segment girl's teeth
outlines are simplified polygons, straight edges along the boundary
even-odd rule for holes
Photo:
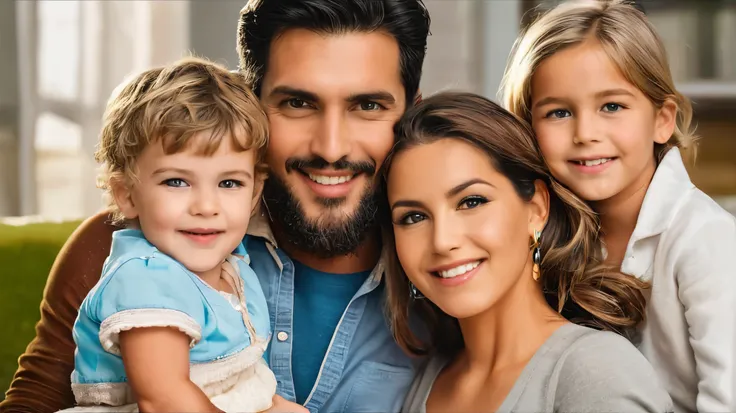
[[[351,180],[354,176],[338,176],[340,177],[332,176],[325,176],[319,175],[309,174],[309,178],[315,182],[324,185],[335,185],[347,182]]]
[[[472,270],[480,264],[480,260],[475,262],[466,264],[444,271],[440,271],[439,274],[442,278],[452,278],[466,273],[467,272]]]
[[[579,164],[587,166],[595,166],[603,164],[608,162],[609,161],[613,159],[611,158],[601,158],[603,159],[590,160],[578,161]]]

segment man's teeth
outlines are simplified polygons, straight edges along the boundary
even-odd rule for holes
[[[439,271],[438,274],[443,278],[452,278],[466,273],[476,268],[480,264],[480,260],[475,262],[461,265],[446,271]]]
[[[308,174],[309,178],[314,181],[322,185],[335,185],[344,183],[350,181],[353,177],[352,175],[346,176],[325,176],[312,174]]]
[[[608,162],[612,160],[614,158],[600,158],[602,159],[588,160],[576,161],[577,164],[588,166],[595,166],[603,164]]]

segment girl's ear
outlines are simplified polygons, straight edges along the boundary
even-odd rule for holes
[[[676,103],[672,99],[667,99],[664,103],[661,108],[657,109],[655,123],[655,131],[654,142],[661,144],[666,144],[673,135],[676,125],[677,114],[678,108]]]

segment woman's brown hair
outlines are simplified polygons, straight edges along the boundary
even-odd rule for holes
[[[532,131],[528,124],[486,98],[470,93],[445,92],[430,97],[408,111],[395,127],[396,143],[383,165],[382,188],[385,193],[393,157],[413,147],[445,139],[456,139],[470,144],[486,153],[494,168],[510,180],[519,196],[528,202],[535,193],[535,182],[540,180],[548,186],[550,201],[549,218],[541,237],[541,277],[539,281],[550,305],[571,321],[593,327],[625,333],[644,319],[645,300],[642,291],[648,285],[633,277],[622,274],[603,264],[601,243],[598,237],[599,220],[590,207],[552,177],[543,159]],[[456,319],[447,315],[428,300],[414,300],[410,298],[409,283],[396,254],[393,232],[385,199],[382,223],[385,227],[384,240],[388,253],[386,270],[388,298],[388,314],[396,340],[405,350],[417,355],[435,352],[452,355],[463,347],[462,337]],[[428,342],[421,341],[410,327],[409,314],[417,315],[427,328]]]

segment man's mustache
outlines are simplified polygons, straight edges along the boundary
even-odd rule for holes
[[[328,162],[320,157],[310,158],[312,159],[288,158],[285,164],[287,174],[293,170],[316,169],[323,169],[330,168],[337,170],[348,170],[356,174],[363,173],[369,176],[373,176],[376,172],[376,166],[374,162],[367,161],[357,162],[351,162],[344,158],[332,163]]]

